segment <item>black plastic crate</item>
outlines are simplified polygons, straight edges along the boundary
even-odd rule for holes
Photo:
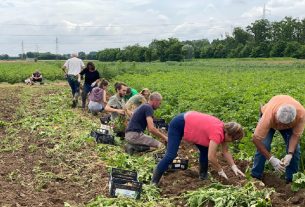
[[[176,158],[175,158],[171,164],[170,164],[168,168],[174,170],[180,169],[185,170],[188,168],[188,164],[189,160],[188,159]],[[164,154],[162,153],[158,153],[154,155],[155,157],[156,162],[158,163],[164,156]]]
[[[166,128],[164,129],[168,130],[168,125],[165,121],[165,119],[159,119],[155,118],[154,117],[153,122],[156,128]]]
[[[110,176],[113,177],[117,178],[128,179],[137,181],[138,179],[138,175],[136,171],[125,170],[117,168],[112,168]]]
[[[142,191],[142,183],[138,182],[137,173],[136,171],[132,171],[115,168],[112,168],[112,169],[110,173],[109,188],[109,192],[112,197],[122,196],[137,199],[139,199]]]
[[[92,130],[90,134],[93,138],[94,137],[97,143],[109,144],[113,145],[115,144],[114,137],[111,135],[110,135],[108,130],[104,129],[99,129],[95,130]]]
[[[105,115],[100,118],[101,124],[107,125],[107,123],[108,125],[111,120],[111,115]]]

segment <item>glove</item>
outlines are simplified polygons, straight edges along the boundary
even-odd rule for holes
[[[91,87],[94,87],[96,84],[96,82],[93,82],[91,85]]]
[[[245,177],[245,175],[242,171],[241,172],[235,164],[231,166],[231,168],[235,174],[237,176],[241,175],[241,176]]]
[[[292,158],[292,154],[288,154],[280,161],[282,161],[285,167],[287,167],[290,163]]]
[[[226,179],[227,181],[228,179],[228,178],[224,171],[223,170],[222,168],[221,171],[218,172],[218,176],[219,175]]]
[[[274,168],[277,172],[282,172],[282,174],[285,170],[284,163],[280,161],[280,160],[273,156],[269,159],[269,161]]]

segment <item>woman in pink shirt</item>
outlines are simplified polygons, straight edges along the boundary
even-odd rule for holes
[[[193,111],[180,114],[171,121],[169,125],[167,150],[165,156],[158,164],[154,171],[152,183],[158,184],[163,174],[167,169],[169,164],[176,158],[180,143],[181,143],[182,137],[187,141],[195,144],[200,152],[199,160],[200,166],[199,179],[207,179],[208,161],[210,161],[212,165],[217,171],[219,175],[227,179],[228,179],[220,164],[218,163],[216,154],[218,146],[221,145],[224,158],[225,158],[230,165],[236,176],[245,176],[237,167],[235,164],[231,154],[228,149],[228,142],[239,140],[244,136],[244,132],[240,124],[233,122],[224,123],[214,116]]]

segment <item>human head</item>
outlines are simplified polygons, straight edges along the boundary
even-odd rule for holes
[[[131,93],[131,88],[129,86],[126,91],[126,95],[130,95]]]
[[[288,104],[280,106],[276,113],[276,120],[281,123],[283,124],[287,124],[291,123],[295,120],[296,116],[296,108],[294,106]]]
[[[93,62],[88,62],[86,68],[90,70],[95,70],[95,66]]]
[[[103,80],[99,82],[98,87],[104,90],[107,89],[108,85],[109,84],[107,80],[103,79],[101,79]]]
[[[78,57],[78,53],[72,53],[71,55],[72,59],[74,57]]]
[[[114,84],[115,88],[115,89],[117,93],[120,97],[124,97],[126,94],[127,89],[127,85],[124,83],[118,82]]]
[[[241,125],[235,122],[228,122],[224,124],[225,137],[225,141],[234,141],[242,139],[244,136],[244,131]]]
[[[154,110],[160,107],[162,99],[162,98],[161,94],[157,92],[152,92],[154,93],[150,94],[149,99],[149,103],[152,107]]]
[[[141,95],[145,97],[146,100],[148,100],[150,94],[150,90],[147,88],[143,88],[141,92],[140,93]]]

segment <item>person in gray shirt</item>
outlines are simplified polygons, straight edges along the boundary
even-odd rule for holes
[[[105,111],[110,112],[111,112],[111,120],[117,119],[116,118],[120,115],[125,115],[125,111],[124,106],[125,108],[125,102],[124,97],[126,94],[127,89],[127,85],[123,83],[116,83],[115,86],[116,94],[110,97],[110,98],[106,106],[105,107]]]

